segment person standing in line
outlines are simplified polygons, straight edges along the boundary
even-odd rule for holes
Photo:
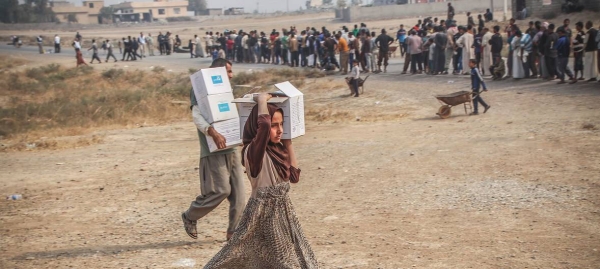
[[[143,33],[144,32],[140,32],[140,36],[138,37],[138,41],[140,53],[141,57],[146,57],[146,38]]]
[[[536,43],[536,38],[541,28],[541,22],[539,21],[534,22],[532,27],[529,28],[527,34],[530,38],[530,45],[531,49],[529,52],[527,59],[527,65],[529,69],[530,74],[529,78],[537,78],[538,74],[539,66],[537,65],[539,60],[538,47]]]
[[[206,120],[201,114],[193,88],[190,92],[191,109],[193,118],[197,130],[201,151],[200,149],[199,171],[201,194],[191,203],[189,208],[184,212],[181,215],[185,232],[193,239],[197,239],[197,221],[204,217],[217,207],[220,203],[227,199],[229,203],[229,222],[227,230],[226,240],[230,240],[240,222],[240,218],[244,210],[245,196],[242,163],[239,151],[236,148],[226,149],[226,139],[210,124]],[[233,79],[232,63],[224,59],[218,58],[211,64],[210,68],[225,67],[229,78]],[[207,139],[213,139],[219,149],[224,149],[211,153],[208,146]]]
[[[466,69],[466,66],[469,66],[469,61],[476,58],[473,47],[474,42],[473,27],[472,25],[468,25],[467,28],[462,30],[463,33],[457,41],[457,45],[462,48],[462,65],[463,69]],[[466,70],[463,74],[468,76],[469,74]]]
[[[393,37],[388,36],[385,29],[382,29],[380,34],[376,39],[375,43],[379,50],[378,65],[378,70],[380,73],[382,62],[384,67],[383,72],[386,73],[387,71],[388,62],[389,58],[389,47],[394,41]]]
[[[248,43],[249,36],[248,33],[244,32],[243,35],[241,42],[242,42],[243,54],[243,62],[245,63],[249,63],[250,55],[250,53]]]
[[[573,46],[574,68],[574,77],[577,78],[577,74],[580,74],[579,80],[584,80],[583,74],[584,66],[583,60],[584,48],[585,33],[583,31],[583,22],[576,22],[576,29],[577,33],[575,38],[573,41]]]
[[[340,72],[342,72],[342,75],[346,75],[348,72],[349,51],[349,47],[345,39],[339,34],[336,37],[338,41],[338,48],[340,55]]]
[[[407,41],[407,47],[409,48],[411,60],[410,59],[411,65],[411,75],[417,74],[421,74],[423,70],[422,63],[421,65],[422,45],[423,45],[422,40],[418,35],[417,37],[415,29],[409,32],[409,38]]]
[[[469,115],[478,115],[478,106],[479,104],[483,105],[484,109],[483,113],[485,113],[492,107],[486,103],[481,97],[480,93],[480,89],[483,88],[483,92],[487,92],[487,88],[481,74],[476,66],[476,60],[472,58],[469,62],[469,66],[471,69],[470,73],[471,79],[471,88],[473,92],[473,103],[474,111]]]
[[[119,53],[122,54],[123,54],[122,45],[123,47],[122,41],[118,39],[117,43],[118,42]]]
[[[93,54],[92,55],[92,60],[90,61],[91,65],[95,59],[96,60],[100,63],[101,63],[101,59],[98,56],[98,49],[97,45],[94,38],[93,40],[92,38],[92,47],[88,49],[88,51],[92,50]]]
[[[108,60],[111,56],[114,60],[114,62],[117,62],[117,60],[113,53],[113,47],[109,40],[108,39],[106,40],[107,56],[105,62],[108,62]]]
[[[598,70],[599,69],[597,65],[600,65],[600,59],[597,58],[600,57],[600,52],[597,52],[598,48],[599,48],[597,44],[599,44],[598,39],[599,35],[597,30],[593,27],[592,21],[586,21],[586,27],[587,31],[585,36],[584,61],[584,78],[589,82],[597,80]]]
[[[555,48],[557,57],[557,75],[560,81],[556,84],[566,84],[565,75],[567,75],[571,81],[570,84],[576,83],[577,81],[573,74],[568,66],[569,57],[570,53],[570,41],[567,33],[564,27],[559,27],[556,32],[559,38],[555,44]]]
[[[188,45],[188,46],[190,53],[190,58],[196,58],[195,53],[194,55],[195,49],[196,47],[194,39],[194,40],[190,39]],[[198,36],[196,35],[193,37],[195,38]]]
[[[528,32],[522,33],[522,34],[520,42],[521,42],[521,51],[519,52],[521,56],[521,61],[523,64],[523,66],[525,78],[530,78],[532,77],[530,72],[536,69],[535,62],[530,60],[531,59],[530,55],[532,54],[532,39],[531,34],[530,36],[531,31],[526,31]]]
[[[493,61],[493,65],[496,65],[498,59],[501,59],[501,53],[503,46],[503,41],[502,37],[499,32],[501,27],[497,25],[493,27],[493,29],[494,33],[490,39],[489,43]]]
[[[512,75],[514,79],[521,79],[525,77],[525,74],[523,66],[523,50],[522,46],[521,41],[523,35],[520,30],[516,30],[512,40],[511,47],[513,51],[512,58],[513,56],[512,65]]]
[[[492,51],[492,47],[490,44],[490,40],[492,40],[492,36],[494,36],[487,27],[482,30],[483,36],[481,40],[482,52],[483,55],[481,59],[481,64],[483,71],[482,73],[487,74],[489,73],[490,67],[493,63]]]
[[[463,27],[459,25],[458,29],[458,33],[454,35],[452,39],[453,40],[454,48],[453,46],[454,51],[452,57],[453,72],[452,73],[453,75],[457,75],[461,74],[463,69],[462,62],[462,56],[463,48],[457,43],[460,38],[464,33],[465,32]]]
[[[40,54],[44,54],[43,44],[43,40],[41,35],[38,35],[36,39],[39,51]]]
[[[206,54],[208,58],[212,51],[211,50],[213,41],[212,32],[206,32],[206,36],[204,37],[206,53]]]
[[[446,57],[445,55],[446,51],[446,47],[448,43],[448,39],[447,35],[443,31],[443,26],[437,26],[437,33],[434,35],[433,40],[435,44],[434,48],[433,61],[433,70],[432,74],[434,75],[443,74],[445,70],[444,69],[445,61]]]
[[[152,36],[151,33],[148,33],[148,36],[146,36],[146,42],[148,49],[148,55],[151,56],[155,56],[154,53],[154,41]]]
[[[54,40],[54,52],[56,53],[60,53],[61,49],[60,38],[56,33]]]
[[[175,43],[175,39],[172,33],[168,32],[167,33],[167,55],[172,55],[174,51]]]
[[[293,67],[298,67],[299,65],[299,54],[298,49],[299,51],[298,40],[293,32],[289,39],[289,47],[291,54],[290,66]]]
[[[363,57],[365,62],[365,73],[368,73],[372,71],[373,69],[372,70],[373,65],[371,55],[372,48],[371,47],[371,38],[370,34],[366,33],[363,33],[364,37],[364,39],[363,44],[361,48]]]
[[[447,37],[447,45],[444,47],[446,48],[445,55],[444,70],[443,74],[448,74],[449,68],[452,61],[455,57],[454,58],[455,52],[455,39],[454,37],[459,33],[458,28],[457,28],[455,23],[453,22],[447,21],[449,22],[445,22],[449,25],[449,27],[446,31]],[[452,62],[453,66],[457,64]],[[453,73],[455,73],[455,70],[453,70]]]
[[[351,70],[352,67],[356,57],[355,52],[355,48],[356,42],[355,44],[356,38],[351,31],[348,34],[348,39],[349,57],[349,69]]]
[[[555,24],[549,24],[547,32],[548,36],[544,45],[544,53],[548,72],[549,76],[547,80],[554,80],[556,77],[557,64],[556,63],[557,58],[556,43],[558,39],[558,35],[554,32],[555,28]]]
[[[379,50],[375,43],[376,38],[376,34],[375,32],[371,32],[370,35],[370,42],[371,54],[370,52],[371,60],[370,71],[374,73],[377,73],[378,71],[376,67],[377,67],[377,60],[379,52]]]

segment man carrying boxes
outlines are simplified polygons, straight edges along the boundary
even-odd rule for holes
[[[197,240],[197,220],[205,216],[219,205],[226,198],[230,202],[229,217],[229,223],[227,231],[227,240],[229,240],[238,224],[245,205],[245,199],[242,164],[239,151],[235,147],[241,144],[239,118],[236,106],[230,102],[234,99],[229,79],[233,77],[231,62],[224,59],[215,59],[209,69],[202,69],[191,76],[193,89],[190,95],[192,113],[194,122],[197,128],[201,150],[199,169],[201,193],[191,204],[188,210],[182,214],[182,218],[186,232],[190,237]]]

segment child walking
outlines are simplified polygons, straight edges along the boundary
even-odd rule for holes
[[[354,61],[353,64],[353,66],[350,73],[348,77],[352,86],[354,97],[359,97],[359,89],[358,91],[359,85],[358,87],[360,75],[359,65],[359,61]]]
[[[483,104],[484,109],[483,113],[487,112],[491,106],[487,104],[483,100],[480,95],[480,88],[483,87],[483,91],[486,92],[487,88],[483,79],[480,72],[477,67],[477,59],[470,59],[469,64],[470,69],[471,67],[470,77],[471,75],[471,86],[473,93],[474,98],[473,101],[474,107],[474,111],[469,115],[478,115],[478,105],[480,102],[482,106]]]

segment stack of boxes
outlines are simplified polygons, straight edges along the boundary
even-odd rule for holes
[[[194,93],[198,102],[198,106],[202,115],[212,126],[218,133],[225,137],[226,141],[226,149],[242,144],[240,123],[238,111],[236,105],[231,102],[234,100],[233,91],[225,67],[215,68],[203,69],[195,73],[190,76]],[[211,137],[207,137],[207,140],[210,152],[218,151],[217,145]]]
[[[278,91],[272,94],[275,95],[267,102],[274,104],[283,110],[284,118],[282,139],[292,139],[301,136],[305,134],[304,106],[303,99],[303,94],[289,82],[274,84]],[[249,94],[241,98],[236,99],[232,101],[238,105],[240,127],[242,125],[242,131],[239,137],[243,137],[243,128],[253,108],[256,104],[253,99],[253,94]]]

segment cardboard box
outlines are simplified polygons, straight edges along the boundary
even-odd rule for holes
[[[215,68],[202,69],[195,73],[190,76],[191,82],[197,101],[209,95],[216,94],[230,93],[233,92],[228,76],[227,72],[225,67],[221,67]]]
[[[239,117],[238,112],[236,105],[232,103],[234,99],[233,93],[223,93],[221,94],[216,94],[208,95],[198,100],[198,106],[203,117],[211,124],[215,122],[231,119]]]
[[[240,123],[238,118],[234,118],[226,120],[212,123],[212,127],[223,136],[226,140],[226,149],[232,148],[238,146],[243,143],[240,134]],[[220,151],[217,146],[212,137],[206,135],[207,142],[210,152]]]
[[[276,93],[286,97],[273,97],[268,102],[276,105],[283,110],[284,116],[284,121],[282,139],[290,139],[305,135],[305,126],[304,111],[303,94],[290,83],[289,82],[285,82],[274,85],[279,91]],[[237,104],[240,117],[240,125],[242,130],[255,103],[252,94],[234,100],[233,102]]]

